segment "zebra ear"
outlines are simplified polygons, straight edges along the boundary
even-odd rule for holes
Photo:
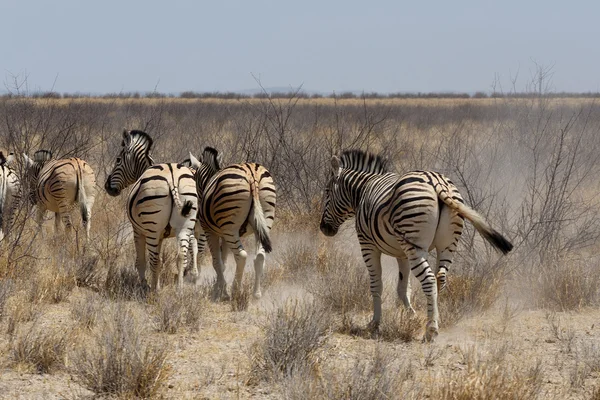
[[[332,171],[334,175],[336,177],[340,175],[340,159],[336,156],[334,155],[331,160]]]
[[[127,146],[130,144],[131,140],[131,135],[129,131],[125,129],[123,131],[123,136],[124,144],[122,145]]]
[[[23,153],[23,155],[25,163],[26,166],[29,167],[33,166],[34,162],[32,159],[27,156],[27,154]]]
[[[201,163],[190,151],[189,153],[189,157],[191,165],[192,168],[199,169],[201,165]]]

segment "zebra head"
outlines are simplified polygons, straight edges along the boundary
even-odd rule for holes
[[[189,158],[190,167],[195,170],[195,179],[198,193],[201,194],[211,177],[215,175],[221,168],[222,160],[222,154],[212,147],[205,147],[202,157],[202,161],[199,161],[190,151]],[[184,163],[188,161],[189,160],[185,160]]]
[[[36,189],[40,172],[46,163],[51,160],[53,155],[51,151],[47,150],[39,150],[34,153],[33,160],[23,153],[24,160],[25,164],[25,172],[26,180],[28,181],[29,191],[28,197],[32,204],[35,204],[37,200],[36,197]]]
[[[122,148],[115,161],[115,164],[105,183],[105,189],[108,194],[112,196],[118,196],[122,190],[135,182],[153,162],[150,152],[153,142],[152,138],[145,132],[137,130],[128,131],[124,129],[123,134]]]
[[[327,236],[332,236],[336,235],[341,225],[355,215],[355,209],[361,186],[365,179],[374,174],[382,174],[387,172],[387,162],[384,158],[358,150],[349,150],[343,152],[340,158],[333,156],[331,162],[331,176],[324,192],[322,216],[319,229]]]

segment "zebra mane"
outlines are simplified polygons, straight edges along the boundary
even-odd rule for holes
[[[130,130],[128,132],[131,137],[131,141],[137,143],[141,144],[145,144],[149,153],[151,149],[153,144],[153,140],[150,136],[150,135],[143,131],[139,130]],[[125,135],[127,131],[125,131],[124,134]],[[123,146],[125,146],[125,143],[123,143]]]
[[[340,157],[340,164],[341,168],[357,171],[379,174],[383,174],[388,172],[388,160],[379,155],[375,155],[361,150],[345,150]]]
[[[3,151],[0,150],[0,165],[4,165],[6,163],[7,159],[4,155]]]
[[[216,171],[220,170],[221,168],[222,157],[220,153],[215,148],[207,146],[203,152],[202,158],[202,162],[211,166]]]
[[[52,157],[52,153],[51,151],[42,149],[43,150],[39,150],[34,153],[33,160],[36,162],[44,162],[49,161]]]

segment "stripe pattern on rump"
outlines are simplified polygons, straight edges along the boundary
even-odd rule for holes
[[[64,159],[52,159],[52,153],[47,150],[39,150],[34,155],[33,160],[25,156],[27,167],[27,174],[30,181],[30,199],[38,206],[37,220],[40,225],[43,221],[44,213],[48,210],[55,213],[55,226],[58,227],[61,221],[68,232],[72,227],[71,213],[75,206],[79,205],[83,225],[86,231],[86,238],[89,239],[91,214],[96,194],[96,181],[94,171],[86,161],[75,157]]]
[[[418,279],[427,298],[428,316],[426,339],[431,341],[437,334],[439,320],[437,302],[438,288],[443,289],[446,284],[446,276],[463,229],[465,218],[469,220],[488,242],[503,253],[509,252],[513,245],[489,226],[480,215],[465,205],[457,188],[446,176],[433,171],[414,171],[401,175],[387,172],[387,162],[381,157],[355,150],[343,152],[340,159],[332,158],[332,175],[325,191],[323,212],[321,220],[321,231],[328,236],[335,235],[344,221],[355,216],[355,224],[363,258],[369,272],[374,314],[369,328],[377,329],[381,319],[381,296],[383,288],[380,257],[384,254],[396,257],[399,267],[398,296],[407,308],[414,312],[410,303],[410,272]],[[436,248],[437,262],[432,271],[427,260],[428,252]]]
[[[236,271],[233,286],[234,293],[238,290],[242,280],[247,254],[239,238],[252,232],[255,236],[257,248],[254,264],[255,270],[254,295],[257,299],[262,295],[260,285],[264,266],[265,254],[272,251],[270,232],[274,220],[276,201],[276,189],[270,172],[262,165],[255,163],[234,164],[215,172],[214,168],[207,171],[206,165],[219,165],[215,161],[216,153],[212,154],[205,151],[202,163],[205,167],[199,166],[196,175],[196,184],[200,199],[199,220],[206,234],[213,258],[213,265],[217,274],[216,296],[227,297],[226,284],[223,273],[225,258],[224,252],[228,250],[233,253],[236,263]]]

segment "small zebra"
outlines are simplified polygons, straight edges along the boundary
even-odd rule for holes
[[[124,131],[123,133],[122,149],[116,159],[115,166],[107,178],[105,185],[106,192],[112,196],[118,196],[122,190],[133,184],[127,202],[127,213],[133,228],[136,251],[136,265],[142,286],[147,289],[146,266],[146,248],[150,255],[150,269],[152,273],[151,289],[157,291],[160,287],[161,260],[160,256],[163,238],[176,237],[178,242],[177,262],[178,268],[177,284],[180,290],[183,285],[183,273],[186,261],[188,247],[192,247],[192,274],[197,275],[197,247],[194,232],[198,202],[193,172],[182,164],[172,163],[154,165],[150,152],[153,141],[147,133],[138,130]]]
[[[410,303],[410,272],[418,279],[427,298],[428,319],[425,336],[426,341],[432,341],[438,333],[438,308],[437,304],[438,286],[441,291],[445,285],[446,274],[463,228],[463,218],[469,220],[483,237],[494,247],[506,255],[512,248],[512,244],[500,234],[489,226],[479,214],[465,205],[455,185],[443,175],[432,171],[413,171],[401,176],[387,171],[387,161],[381,157],[356,150],[342,152],[341,158],[332,157],[332,175],[325,190],[320,230],[327,236],[334,236],[343,222],[354,216],[356,229],[362,255],[370,276],[370,289],[373,299],[373,318],[369,325],[370,330],[377,330],[381,320],[382,271],[380,258],[383,253],[397,258],[399,273],[397,291],[399,298],[410,311],[414,312]],[[427,260],[428,252],[434,248],[437,254],[437,265],[432,272]]]
[[[16,207],[20,200],[20,183],[15,171],[11,168],[11,164],[15,162],[15,157],[13,153],[10,153],[6,158],[2,151],[0,151],[0,241],[2,241],[8,229],[12,226],[15,213],[14,212]]]
[[[29,181],[29,199],[38,206],[37,221],[41,227],[45,211],[49,210],[55,213],[55,232],[59,230],[61,220],[68,234],[72,227],[71,212],[75,205],[79,204],[82,222],[86,232],[86,239],[89,239],[90,229],[91,211],[96,197],[96,183],[94,171],[85,161],[79,158],[58,159],[52,159],[52,152],[45,150],[40,150],[34,153],[33,160],[23,153],[27,170],[26,174]]]
[[[260,286],[265,260],[265,253],[270,253],[272,249],[270,231],[274,219],[276,200],[276,190],[270,172],[264,167],[255,163],[236,164],[220,169],[218,151],[206,147],[202,163],[190,154],[191,165],[198,170],[195,175],[198,194],[200,199],[199,220],[206,235],[213,260],[213,266],[217,274],[217,278],[215,295],[227,299],[226,282],[224,276],[225,252],[227,248],[233,253],[236,263],[236,270],[232,290],[233,295],[240,289],[247,257],[247,253],[244,249],[240,237],[253,231],[256,240],[257,250],[254,262],[255,276],[253,296],[258,299],[262,295]]]

